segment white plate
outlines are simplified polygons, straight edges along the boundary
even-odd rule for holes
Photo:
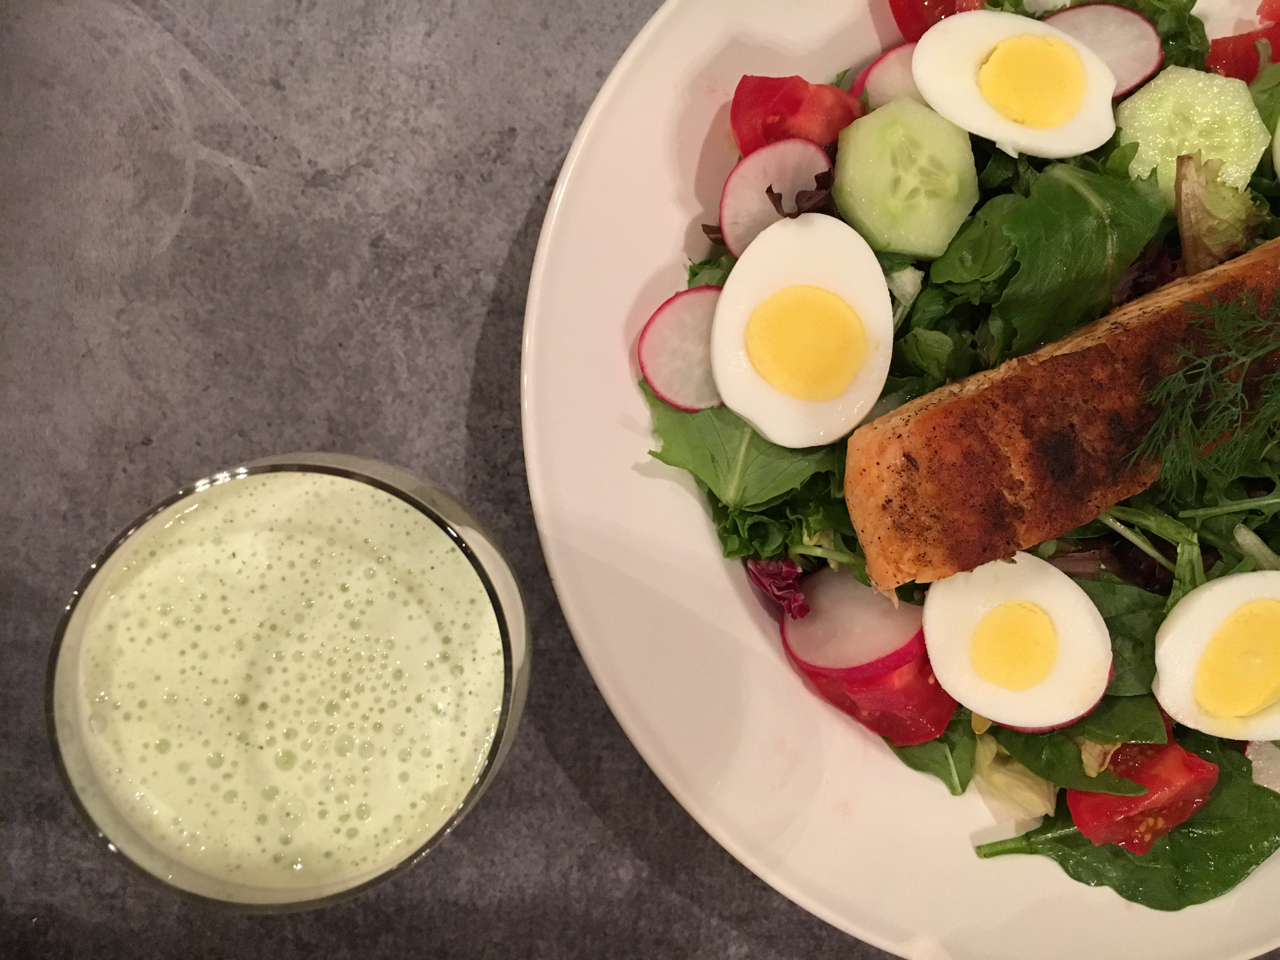
[[[688,477],[649,458],[651,422],[635,381],[634,342],[649,312],[684,284],[686,258],[706,255],[699,224],[714,221],[719,189],[737,154],[726,125],[731,92],[743,73],[828,79],[845,67],[862,64],[897,34],[883,0],[870,9],[854,0],[670,0],[639,35],[602,89],[569,154],[547,215],[530,286],[523,357],[524,431],[529,484],[548,565],[571,629],[597,684],[632,742],[670,791],[711,835],[758,876],[803,907],[861,939],[913,960],[1079,959],[1221,960],[1251,957],[1280,943],[1280,858],[1273,858],[1231,895],[1169,915],[1128,903],[1111,891],[1074,883],[1049,859],[1021,855],[981,862],[972,851],[974,836],[989,837],[992,821],[977,796],[951,797],[938,781],[904,768],[880,741],[808,692],[783,658],[773,622],[750,591],[741,565],[722,560],[704,503]]]

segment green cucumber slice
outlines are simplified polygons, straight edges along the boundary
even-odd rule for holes
[[[893,251],[925,259],[940,256],[978,200],[978,180],[969,137],[962,129],[916,101],[902,97],[854,121],[840,133],[832,195],[841,214],[877,251]]]
[[[1138,150],[1129,168],[1130,177],[1146,177],[1153,169],[1168,204],[1172,208],[1177,156],[1199,152],[1203,160],[1222,160],[1219,180],[1236,189],[1245,188],[1271,138],[1244,81],[1172,65],[1116,108],[1119,144],[1138,143]]]

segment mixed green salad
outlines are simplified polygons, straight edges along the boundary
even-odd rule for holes
[[[1280,374],[1257,368],[1273,349],[1280,304],[1265,296],[1204,307],[1195,317],[1203,344],[1150,398],[1163,412],[1134,458],[1162,461],[1160,477],[1147,491],[1107,510],[1096,520],[1032,550],[1074,578],[1101,612],[1111,636],[1113,673],[1098,708],[1071,726],[1041,733],[992,726],[960,706],[941,735],[918,744],[889,746],[908,767],[937,777],[953,795],[965,792],[977,768],[1016,805],[1030,795],[1048,799],[1046,819],[1028,834],[978,847],[980,857],[1032,852],[1052,857],[1076,881],[1111,887],[1127,899],[1159,910],[1175,910],[1223,895],[1280,847],[1280,794],[1255,783],[1242,744],[1171,724],[1152,695],[1156,631],[1175,604],[1198,585],[1240,572],[1280,569]],[[1227,259],[1280,235],[1280,181],[1268,147],[1241,189],[1224,184],[1211,146],[1179,166],[1177,190],[1149,170],[1134,175],[1144,129],[1170,125],[1177,98],[1165,97],[1089,152],[1050,160],[1010,151],[970,134],[978,200],[937,252],[926,256],[909,243],[873,243],[892,298],[894,331],[888,378],[868,420],[941,386],[1040,347],[1183,274]],[[791,616],[803,615],[805,574],[834,564],[865,584],[871,582],[844,498],[845,443],[796,449],[771,442],[727,406],[688,411],[666,402],[642,381],[660,446],[654,457],[691,473],[707,496],[724,557],[748,562],[753,580]],[[1143,790],[1124,778],[1125,765],[1145,763],[1169,742],[1217,768],[1216,785],[1175,825],[1137,843],[1095,842],[1083,834],[1067,805],[1069,790],[1129,801]],[[1155,26],[1165,67],[1204,71],[1212,48],[1189,0],[1120,0]],[[1250,38],[1251,105],[1272,136],[1280,115],[1280,65],[1271,64],[1267,37]],[[820,176],[788,215],[816,210],[853,219],[840,195],[842,135],[834,153],[836,179]],[[734,255],[715,243],[707,258],[688,266],[688,287],[721,286],[736,266]],[[933,5],[895,0],[894,13],[910,40],[939,15]],[[922,603],[926,587],[907,583],[897,594],[906,603]],[[1020,0],[1003,0],[993,8],[1030,17]],[[1146,86],[1116,100],[1120,116]],[[1167,804],[1177,806],[1177,784],[1167,785]],[[832,86],[847,90],[852,76],[841,75]],[[707,231],[720,242],[720,224]]]

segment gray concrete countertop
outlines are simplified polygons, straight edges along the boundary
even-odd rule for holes
[[[608,71],[658,4],[656,0],[464,0],[5,0],[0,7],[0,431],[6,486],[0,517],[0,958],[437,958],[883,957],[806,914],[752,876],[709,838],[659,785],[611,717],[575,650],[544,569],[526,491],[520,436],[519,350],[524,300],[537,236],[554,180],[576,129]],[[528,708],[512,753],[484,801],[426,861],[375,890],[331,908],[279,917],[228,915],[166,895],[97,845],[64,795],[51,758],[43,712],[45,662],[60,610],[89,561],[125,524],[172,489],[227,465],[298,449],[376,456],[426,474],[460,496],[501,539],[526,589],[536,660]]]
[[[580,120],[611,67],[659,3],[648,0],[0,0],[0,438],[5,486],[0,512],[0,959],[191,960],[198,958],[778,958],[887,958],[815,919],[760,882],[715,844],[656,781],[612,718],[573,646],[545,571],[528,500],[520,440],[519,367],[523,308],[536,240],[555,178]],[[92,557],[129,521],[177,486],[234,463],[299,450],[348,452],[388,460],[429,476],[462,498],[503,543],[526,590],[535,660],[528,707],[512,753],[481,805],[424,862],[380,887],[330,908],[281,916],[232,915],[176,898],[126,868],[93,840],[60,787],[45,729],[45,663],[61,608]]]

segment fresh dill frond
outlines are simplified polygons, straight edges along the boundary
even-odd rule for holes
[[[1176,370],[1162,379],[1149,394],[1150,403],[1159,410],[1155,422],[1133,456],[1133,462],[1161,461],[1160,483],[1168,490],[1183,490],[1195,485],[1198,473],[1214,486],[1226,483],[1262,460],[1274,442],[1276,422],[1280,414],[1280,370],[1272,363],[1250,367],[1280,348],[1280,296],[1262,308],[1255,290],[1235,300],[1188,305],[1190,315],[1187,331],[1176,359]]]

